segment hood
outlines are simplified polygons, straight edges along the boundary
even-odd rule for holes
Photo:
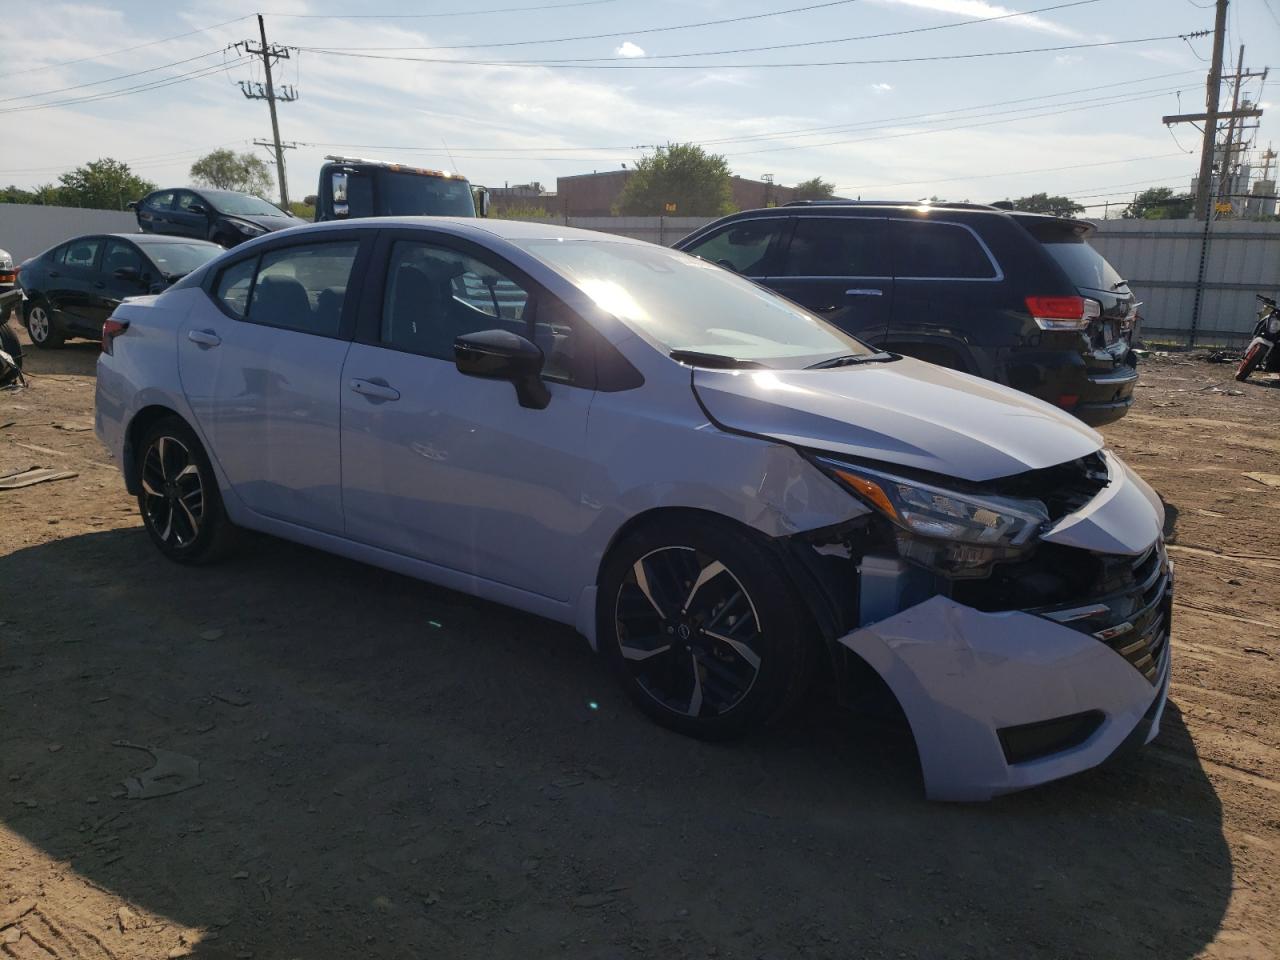
[[[1089,454],[1103,447],[1101,436],[1078,420],[1033,397],[987,381],[906,357],[892,362],[813,370],[720,370],[697,368],[693,374],[694,392],[714,422],[733,430],[760,435],[795,445],[919,469],[974,482],[982,482],[1063,463]]]

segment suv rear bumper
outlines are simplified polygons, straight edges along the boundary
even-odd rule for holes
[[[1007,361],[1007,383],[1069,412],[1092,427],[1112,422],[1123,417],[1133,403],[1133,393],[1138,380],[1137,369],[1122,361],[1110,369],[1090,369],[1077,351],[1052,354],[1040,352],[1030,355],[1011,354]]]

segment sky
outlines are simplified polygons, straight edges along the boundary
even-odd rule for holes
[[[1198,163],[1199,132],[1188,125],[1165,128],[1161,115],[1202,110],[1211,38],[1178,39],[1213,26],[1212,0],[546,0],[360,0],[265,0],[261,11],[235,1],[66,3],[23,4],[22,30],[0,33],[0,119],[7,121],[0,156],[0,183],[33,186],[97,157],[115,157],[161,186],[185,185],[192,160],[218,146],[270,155],[251,141],[271,137],[267,104],[244,98],[237,81],[262,79],[262,66],[232,45],[257,37],[256,12],[263,12],[269,42],[292,48],[274,71],[299,97],[278,107],[282,139],[300,144],[286,153],[291,197],[313,193],[323,156],[338,153],[454,170],[488,187],[537,181],[552,190],[557,176],[628,167],[656,144],[693,141],[725,156],[735,174],[788,184],[819,175],[850,197],[987,201],[1042,191],[1073,196],[1095,216],[1151,185],[1186,189]],[[1232,0],[1227,47],[1232,65],[1240,42],[1246,42],[1245,65],[1260,70],[1280,44],[1280,0]],[[1264,104],[1258,146],[1280,140],[1279,76],[1246,83],[1243,94]]]

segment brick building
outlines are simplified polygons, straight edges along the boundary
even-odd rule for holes
[[[610,216],[627,182],[635,174],[633,170],[622,169],[561,177],[557,177],[557,197],[553,210],[558,215],[590,217],[597,216]],[[794,189],[770,183],[736,176],[731,176],[732,203],[740,210],[783,204],[793,199]],[[682,215],[683,211],[677,211],[676,215]]]

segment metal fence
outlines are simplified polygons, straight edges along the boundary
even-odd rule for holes
[[[1100,222],[1092,242],[1126,279],[1143,305],[1140,309],[1144,337],[1186,345],[1238,345],[1249,337],[1256,318],[1256,293],[1274,297],[1280,289],[1280,223],[1221,221],[1209,223],[1190,221],[1111,220]]]
[[[67,239],[89,233],[128,233],[139,232],[136,217],[132,211],[95,210],[70,207],[12,204],[0,204],[0,248],[9,252],[17,263],[30,258]]]

